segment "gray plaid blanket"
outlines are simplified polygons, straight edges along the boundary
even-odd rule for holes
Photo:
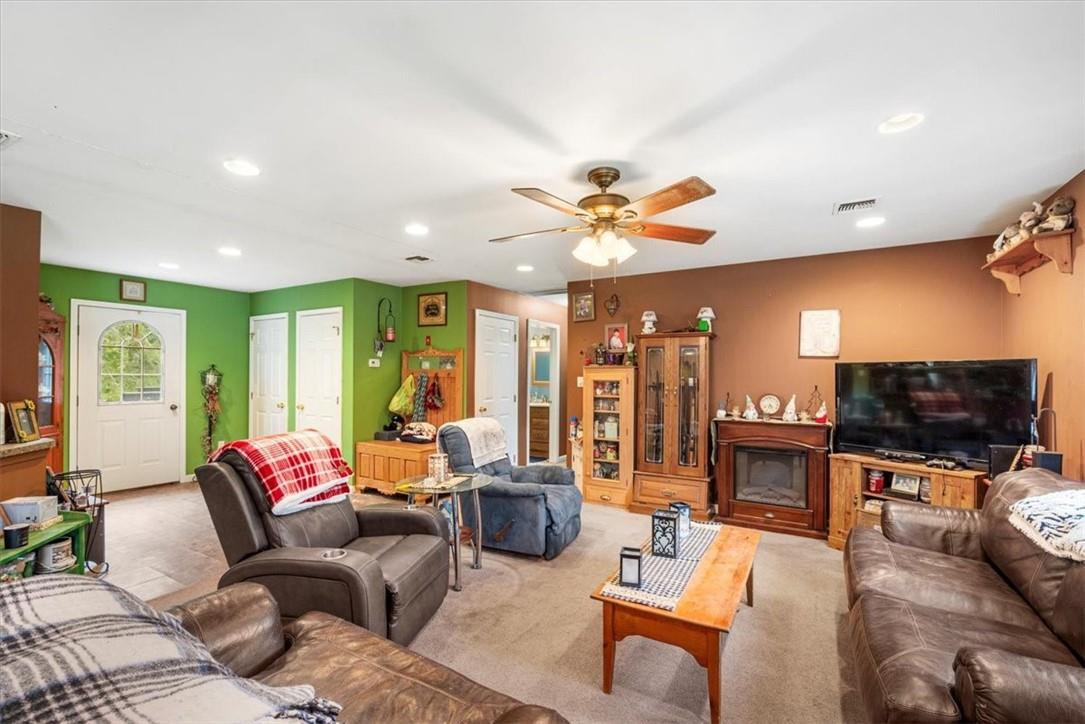
[[[237,676],[213,659],[207,649],[171,616],[158,613],[137,598],[104,581],[72,575],[42,575],[0,586],[0,722],[214,722],[291,721],[319,724],[335,723],[340,706],[316,697],[311,686],[270,687]]]

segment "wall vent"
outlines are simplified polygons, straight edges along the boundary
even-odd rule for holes
[[[421,255],[413,255],[405,258],[406,261],[418,264],[428,263],[434,260],[429,257]]]
[[[19,135],[8,131],[0,130],[0,150],[5,149],[12,145],[22,138]]]
[[[843,214],[858,211],[868,210],[874,208],[878,202],[878,198],[869,198],[865,199],[857,200],[847,202],[839,203],[834,207],[833,215]]]

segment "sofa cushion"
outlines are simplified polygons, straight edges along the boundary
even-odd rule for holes
[[[423,535],[404,536],[376,536],[359,538],[349,543],[346,548],[367,553],[376,558],[383,575],[387,592],[387,612],[389,623],[394,623],[404,607],[411,603],[435,578],[447,572],[449,559],[446,541],[435,536]]]
[[[345,722],[490,722],[521,705],[516,700],[485,687],[449,669],[361,628],[324,613],[310,612],[291,624],[285,631],[293,643],[286,653],[254,678],[264,684],[283,685],[303,682],[312,685],[319,696],[329,697],[343,706],[341,718]]]
[[[871,720],[896,722],[957,721],[962,716],[952,692],[954,677],[953,663],[958,649],[968,646],[989,647],[1065,665],[1079,665],[1071,652],[1045,627],[1017,626],[976,616],[917,604],[906,600],[865,593],[852,608],[849,617],[852,648],[861,690]]]
[[[845,553],[845,573],[850,606],[862,597],[871,594],[890,596],[919,604],[1038,630],[1044,628],[1043,623],[1017,592],[1002,579],[988,562],[954,556],[891,542],[874,528],[853,528],[847,542]]]
[[[985,499],[980,532],[985,554],[1031,605],[1045,622],[1074,646],[1079,656],[1085,658],[1085,616],[1082,612],[1081,594],[1085,589],[1085,563],[1049,555],[1009,523],[1010,506],[1019,500],[1062,490],[1085,488],[1085,483],[1072,481],[1047,470],[1031,468],[1001,475],[994,481]],[[1065,586],[1069,592],[1060,596]]]

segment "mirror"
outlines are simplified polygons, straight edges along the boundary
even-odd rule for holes
[[[531,385],[548,385],[550,381],[550,356],[551,354],[549,349],[533,349],[531,352]]]

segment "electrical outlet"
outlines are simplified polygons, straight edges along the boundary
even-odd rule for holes
[[[381,358],[370,358],[368,361],[368,366],[371,368],[379,368],[381,364]]]
[[[584,380],[583,376],[578,376],[576,379],[576,384],[578,388],[583,388],[584,384]]]

